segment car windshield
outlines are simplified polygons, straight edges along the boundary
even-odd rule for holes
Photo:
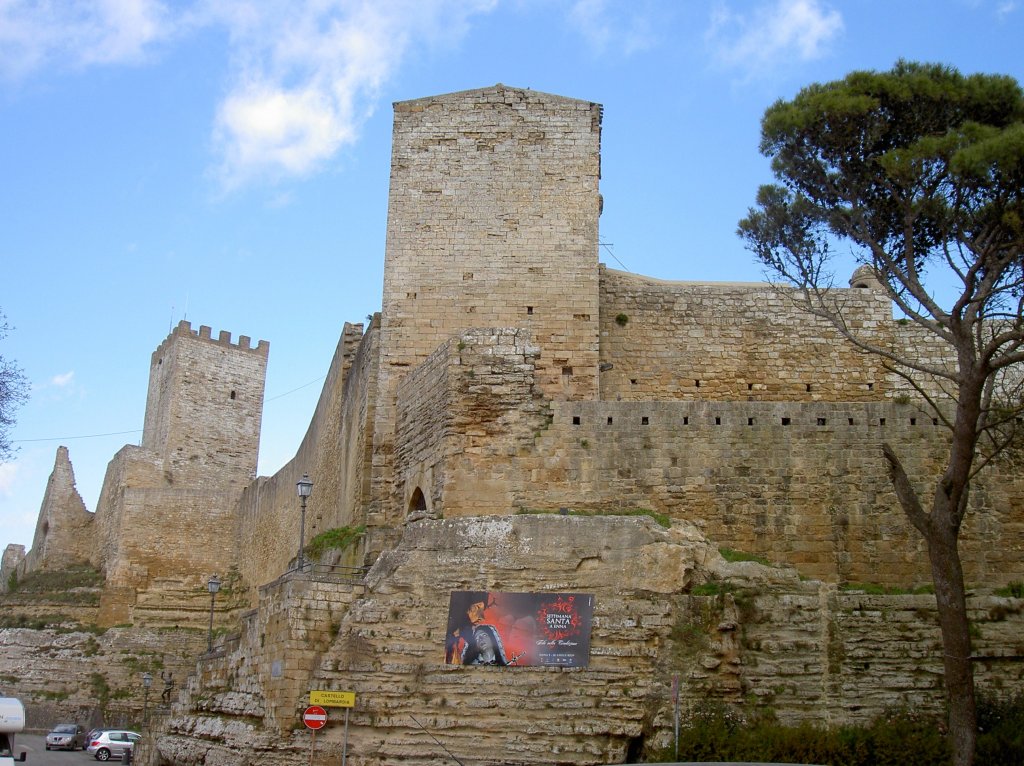
[[[75,725],[66,724],[62,724],[57,726],[52,730],[56,733],[73,733],[76,729]]]

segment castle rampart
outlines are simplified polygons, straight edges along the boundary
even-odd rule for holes
[[[762,283],[702,283],[661,281],[601,267],[601,400],[834,401],[881,401],[894,387],[879,357],[860,353],[823,320],[808,316],[794,304],[794,290]],[[845,289],[836,291],[852,328],[887,348],[894,328],[891,304],[883,294],[867,289]]]
[[[356,526],[367,522],[373,415],[378,363],[379,320],[375,319],[364,334],[362,325],[346,323],[332,362],[314,415],[294,458],[271,477],[260,477],[242,492],[238,508],[239,567],[244,581],[250,584],[259,584],[286,570],[297,555],[299,535],[299,501],[296,495],[296,483],[306,472],[314,479],[314,490],[308,502],[306,521],[306,543],[320,531],[343,526]]]

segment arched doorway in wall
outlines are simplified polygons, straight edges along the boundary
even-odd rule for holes
[[[409,502],[408,511],[409,514],[420,512],[425,512],[427,509],[426,499],[421,489],[417,486],[413,492]]]

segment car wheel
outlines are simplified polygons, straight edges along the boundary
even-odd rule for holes
[[[105,748],[101,748],[96,752],[95,756],[96,760],[103,761],[108,761],[111,755],[109,750]]]
[[[48,752],[51,748],[49,744],[48,743],[45,747],[45,748]]]

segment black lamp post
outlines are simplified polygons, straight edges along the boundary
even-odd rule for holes
[[[297,560],[297,568],[301,571],[304,565],[304,523],[307,499],[312,493],[313,483],[305,472],[302,477],[296,484],[298,494],[301,500],[300,537]]]
[[[213,625],[215,597],[221,586],[221,582],[216,575],[212,575],[208,581],[208,590],[211,596],[210,617],[208,635],[208,653],[212,652],[212,639]]]
[[[152,674],[146,671],[142,676],[144,688],[144,724],[148,723],[148,697],[150,688],[152,684],[153,678]]]

